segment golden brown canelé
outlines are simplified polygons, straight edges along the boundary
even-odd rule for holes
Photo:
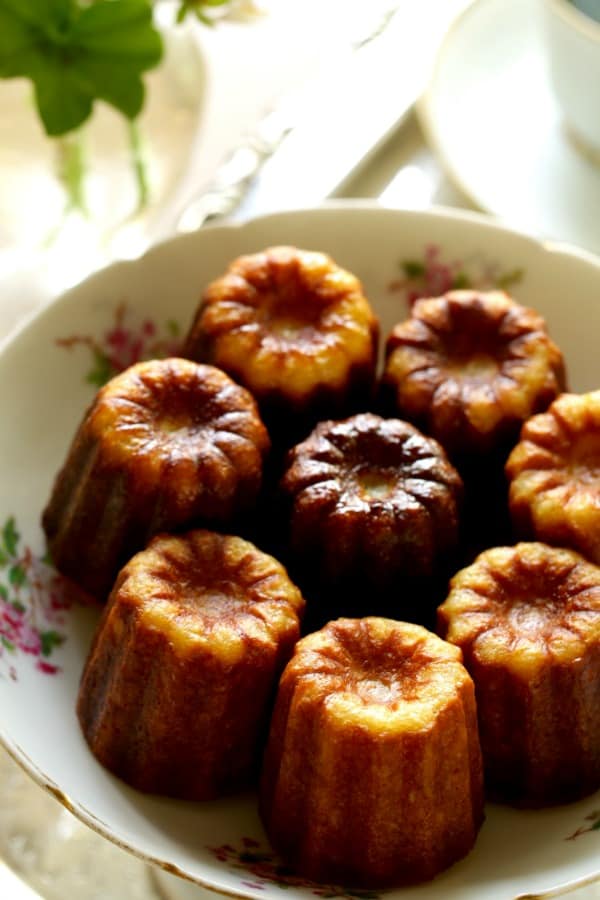
[[[96,598],[105,600],[120,567],[156,533],[197,524],[227,523],[250,508],[259,493],[264,458],[269,448],[269,439],[252,396],[218,369],[177,358],[139,363],[112,379],[98,394],[79,427],[43,515],[43,524],[54,565]]]
[[[299,874],[312,880],[375,888],[428,880],[471,850],[483,817],[482,769],[472,680],[461,663],[460,651],[419,626],[371,616],[364,619],[339,619],[300,641],[282,676],[263,765],[260,795],[260,812],[272,845]]]
[[[293,554],[317,567],[327,581],[358,577],[380,584],[387,584],[400,575],[411,576],[431,576],[438,561],[452,550],[457,542],[459,511],[462,488],[461,479],[436,441],[423,435],[411,425],[398,419],[384,419],[369,412],[340,421],[320,422],[308,438],[290,451],[280,488],[291,506],[290,541]]]
[[[318,419],[357,412],[371,397],[374,384],[377,352],[378,324],[357,277],[339,267],[328,255],[281,245],[235,259],[225,274],[207,287],[185,343],[184,355],[219,366],[254,394],[270,430],[292,429],[294,433],[306,432]]]
[[[538,543],[523,543],[510,547],[493,548],[481,554],[473,564],[453,577],[449,597],[439,609],[439,634],[462,649],[465,663],[475,683],[480,734],[488,790],[494,797],[521,806],[541,806],[573,800],[600,788],[600,569],[575,552]]]
[[[121,570],[97,630],[82,676],[77,708],[82,730],[93,754],[109,770],[142,791],[198,800],[210,798],[244,787],[256,777],[277,680],[299,636],[299,621],[305,602],[280,563],[242,539],[199,529],[180,536],[158,535]]]
[[[561,352],[548,336],[543,318],[534,310],[521,306],[502,291],[479,292],[461,289],[440,297],[418,300],[413,307],[411,317],[394,328],[386,344],[386,364],[381,386],[382,397],[390,409],[440,441],[452,458],[489,452],[516,440],[522,423],[530,416],[545,409],[565,386],[564,364]]]
[[[536,539],[577,550],[594,562],[600,565],[600,391],[579,395],[565,394],[556,399],[545,413],[532,417],[523,427],[520,441],[511,453],[505,471],[510,481],[509,500],[513,525],[519,537]]]

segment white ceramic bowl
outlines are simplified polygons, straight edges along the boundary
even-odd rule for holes
[[[381,318],[383,334],[406,315],[409,295],[441,293],[456,284],[509,287],[517,299],[540,309],[566,355],[574,389],[598,388],[600,377],[596,336],[600,327],[600,261],[588,255],[541,243],[499,226],[480,216],[447,212],[400,212],[357,203],[263,217],[244,225],[214,227],[167,242],[136,261],[113,265],[64,295],[2,346],[0,354],[0,695],[0,741],[29,774],[93,829],[144,859],[199,884],[229,895],[280,900],[282,886],[291,900],[305,900],[313,896],[374,898],[374,894],[306,884],[280,866],[267,845],[251,794],[199,805],[141,795],[111,776],[91,756],[80,732],[74,710],[79,679],[98,610],[80,607],[43,560],[44,545],[38,520],[76,425],[100,381],[141,354],[169,353],[178,334],[187,329],[204,284],[222,272],[231,258],[278,242],[327,251],[341,264],[356,272]],[[523,812],[491,805],[473,853],[426,886],[388,892],[393,900],[506,900],[526,892],[538,894],[560,885],[600,878],[600,793],[575,804],[537,812]]]

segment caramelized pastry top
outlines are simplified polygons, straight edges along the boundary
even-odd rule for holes
[[[172,502],[179,498],[182,505],[189,504],[197,492],[215,496],[215,502],[223,503],[236,492],[240,482],[249,481],[260,483],[263,459],[269,449],[269,438],[258,414],[256,403],[248,391],[233,382],[226,374],[211,366],[202,365],[183,359],[172,358],[139,363],[112,379],[99,393],[87,417],[86,432],[100,447],[104,466],[127,470],[140,488],[162,482]]]
[[[522,535],[534,535],[542,540],[575,548],[595,562],[600,564],[600,390],[582,395],[564,394],[552,403],[547,412],[531,418],[523,427],[519,444],[514,448],[507,462],[506,471],[510,481],[510,507],[516,528]]]
[[[333,557],[344,555],[353,560],[370,557],[387,563],[393,571],[400,567],[413,574],[432,571],[436,555],[455,544],[458,524],[458,508],[462,490],[461,479],[436,441],[424,436],[408,423],[364,413],[339,422],[321,422],[306,440],[289,452],[287,469],[281,487],[293,500],[292,523],[293,540],[302,542],[316,538],[330,550]]]
[[[323,715],[345,727],[369,728],[371,733],[390,734],[431,728],[432,719],[456,696],[457,686],[469,686],[471,679],[461,663],[462,655],[459,649],[443,641],[420,626],[378,617],[369,617],[362,619],[338,619],[299,641],[282,677],[282,690],[289,683],[293,684],[298,702],[323,705]]]
[[[319,385],[325,382],[332,388],[345,388],[349,368],[355,365],[375,365],[377,321],[356,277],[337,266],[326,254],[283,246],[235,259],[226,274],[212,283],[205,292],[200,310],[187,341],[186,352],[195,358],[207,359],[222,368],[258,395],[274,392],[283,392],[298,404]]]
[[[511,434],[532,414],[545,408],[564,387],[565,379],[563,357],[547,334],[544,319],[534,311],[518,304],[503,292],[453,291],[441,297],[420,300],[413,306],[411,318],[395,327],[387,343],[383,388],[393,394],[398,411],[438,439],[450,453],[480,452],[493,448],[498,441]]]
[[[284,636],[298,636],[299,619],[304,611],[304,599],[280,563],[245,540],[204,530],[196,530],[180,536],[158,535],[122,569],[110,598],[118,598],[119,606],[128,605],[134,607],[142,625],[162,631],[180,656],[206,652],[218,655],[220,659],[234,663],[246,652],[249,640],[255,646],[276,647]]]
[[[541,543],[520,543],[513,547],[493,548],[482,553],[473,564],[457,573],[452,580],[449,596],[438,610],[440,633],[449,641],[461,647],[468,665],[471,659],[483,664],[502,666],[511,673],[530,679],[546,665],[571,663],[582,657],[587,648],[600,643],[600,569],[575,552],[551,547]]]

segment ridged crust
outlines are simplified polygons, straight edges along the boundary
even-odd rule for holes
[[[228,522],[251,506],[260,490],[263,460],[269,448],[269,439],[252,396],[218,369],[175,358],[136,364],[102,387],[77,431],[64,466],[57,477],[43,520],[52,558],[58,569],[100,599],[105,598],[121,565],[159,530],[172,530],[193,523]]]
[[[378,324],[357,278],[339,267],[326,254],[282,246],[269,248],[260,253],[240,257],[231,263],[226,274],[208,286],[185,344],[185,355],[217,365],[250,390],[257,399],[270,424],[277,425],[277,417],[282,415],[288,420],[314,412],[313,419],[350,411],[347,405],[358,405],[369,397],[374,383],[377,348]]]
[[[191,799],[206,799],[244,787],[255,774],[261,742],[276,682],[299,636],[299,621],[304,609],[303,598],[278,562],[241,539],[199,530],[178,537],[159,535],[121,571],[101,620],[83,673],[78,700],[78,716],[89,747],[102,764],[137,789]]]
[[[387,583],[400,575],[431,575],[437,560],[456,545],[462,482],[439,444],[424,436],[408,423],[364,413],[339,422],[328,421],[319,424],[308,438],[290,451],[281,487],[291,504],[291,543],[296,556],[316,562],[326,578],[333,580],[356,576],[365,577],[376,583]]]
[[[452,578],[450,594],[438,611],[439,634],[462,649],[466,665],[475,681],[482,747],[488,785],[495,795],[518,805],[539,806],[575,799],[600,787],[600,569],[576,553],[538,543],[522,543],[512,547],[495,548],[482,553],[475,562]]]
[[[273,845],[297,872],[318,881],[377,887],[427,880],[470,850],[483,817],[482,771],[472,682],[461,662],[461,654],[419,626],[373,617],[360,620],[340,619],[299,641],[281,680],[264,763],[260,800],[261,815]]]
[[[523,427],[519,444],[513,449],[506,466],[506,473],[510,481],[509,504],[514,527],[520,537],[537,539],[577,550],[600,565],[600,390],[582,395],[564,394],[555,400],[546,412],[530,419]]]
[[[543,318],[533,310],[520,306],[502,291],[480,292],[460,290],[439,297],[419,300],[413,307],[411,317],[394,328],[387,342],[385,371],[382,380],[382,394],[393,409],[439,440],[451,456],[487,452],[517,437],[520,425],[530,416],[545,409],[565,386],[564,362],[560,351],[548,336]]]

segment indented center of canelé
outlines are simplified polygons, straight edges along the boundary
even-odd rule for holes
[[[354,693],[367,702],[397,707],[401,702],[414,699],[418,694],[418,688],[421,678],[424,662],[408,652],[405,657],[397,654],[393,660],[381,660],[375,647],[369,660],[358,661],[352,671],[351,682]]]
[[[589,485],[595,485],[600,490],[600,434],[591,433],[580,436],[571,444],[568,462],[569,474],[579,481]]]
[[[366,498],[375,500],[388,498],[393,492],[395,481],[394,473],[388,469],[379,467],[363,467],[353,472],[352,476],[357,492]]]
[[[306,341],[313,339],[316,331],[319,326],[323,308],[321,303],[303,287],[290,277],[290,283],[284,287],[280,286],[277,291],[267,291],[261,294],[259,304],[257,308],[258,317],[264,328],[277,337],[291,342]]]
[[[461,352],[457,352],[453,349],[449,350],[446,366],[449,373],[455,378],[459,380],[473,382],[487,382],[498,374],[500,367],[499,360],[490,352],[474,348],[467,348]]]
[[[226,621],[235,617],[247,604],[242,595],[231,590],[227,592],[222,591],[217,588],[200,588],[195,590],[192,586],[187,592],[180,595],[180,605],[184,611],[200,611],[205,620],[213,620]]]
[[[549,596],[532,595],[516,597],[506,609],[506,618],[515,634],[519,634],[531,638],[537,638],[544,637],[560,624],[561,612],[561,603],[555,596]]]
[[[424,686],[429,680],[429,669],[433,661],[431,655],[423,648],[420,636],[416,639],[411,626],[401,626],[388,620],[367,619],[360,622],[353,631],[341,623],[333,623],[336,637],[336,648],[335,655],[339,663],[342,681],[351,692],[365,702],[397,709],[400,704],[418,699]],[[402,632],[402,627],[408,627],[407,633]]]

